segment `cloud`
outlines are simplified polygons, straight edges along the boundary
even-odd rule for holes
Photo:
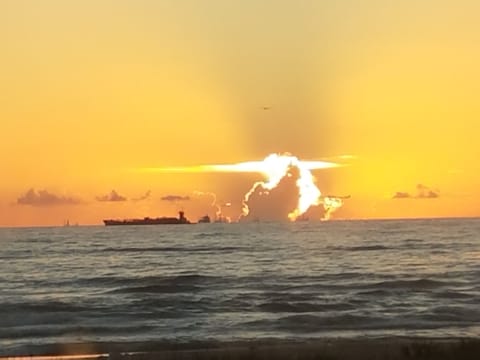
[[[128,200],[125,198],[127,197],[122,196],[119,194],[114,190],[113,189],[110,193],[102,196],[97,196],[96,199],[97,201],[102,202],[120,202]]]
[[[151,194],[151,191],[150,190],[148,191],[142,196],[138,198],[133,198],[132,201],[141,201],[145,200],[149,198]]]
[[[434,190],[428,187],[421,184],[418,184],[417,187],[417,198],[435,198],[439,197],[439,194],[437,190]]]
[[[81,200],[72,197],[68,197],[51,193],[45,190],[40,190],[36,191],[33,187],[17,199],[17,204],[21,205],[40,206],[70,205],[74,205],[81,204]]]
[[[189,196],[171,195],[167,195],[160,198],[162,199],[160,200],[173,202],[178,201],[186,201],[190,200],[190,198]]]
[[[400,199],[411,198],[412,196],[407,192],[396,192],[394,196],[392,197],[395,199]]]
[[[429,199],[438,198],[439,196],[439,191],[437,190],[432,189],[422,184],[417,184],[416,188],[417,190],[416,194],[414,195],[413,195],[408,192],[397,192],[393,195],[392,199],[405,199],[409,198],[414,199]]]

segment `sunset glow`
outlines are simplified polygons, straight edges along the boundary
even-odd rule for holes
[[[283,174],[283,169],[291,165],[300,164],[305,170],[313,170],[333,168],[341,165],[332,162],[320,161],[301,161],[292,156],[284,155],[272,154],[262,161],[250,161],[233,164],[203,165],[176,167],[144,168],[136,170],[134,171],[152,173],[190,173],[213,172],[261,173],[270,176],[274,174]]]
[[[191,219],[216,212],[207,196],[193,196],[193,192],[215,193],[220,203],[232,203],[225,211],[233,220],[246,212],[245,199],[255,182],[264,182],[265,190],[276,186],[291,159],[264,159],[267,154],[295,154],[301,180],[278,198],[279,203],[301,191],[296,208],[284,216],[293,220],[315,205],[337,219],[446,217],[480,216],[480,169],[479,160],[480,106],[477,98],[480,75],[478,0],[393,2],[363,1],[232,1],[56,1],[0,1],[0,38],[2,43],[0,95],[0,226],[62,225],[65,221],[82,224],[101,224],[102,218],[175,215],[181,207]],[[321,195],[352,195],[348,201],[333,196],[329,200]]]

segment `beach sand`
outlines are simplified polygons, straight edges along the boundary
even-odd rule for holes
[[[19,357],[0,357],[0,359],[36,359],[40,360],[81,359],[144,360],[211,360],[231,359],[236,360],[258,359],[299,360],[347,360],[388,359],[392,360],[415,359],[433,359],[437,360],[450,359],[480,359],[480,339],[454,339],[380,338],[375,339],[327,339],[296,341],[266,340],[257,340],[237,342],[213,342],[170,343],[162,342],[134,343],[98,343],[51,345],[38,348],[35,352],[36,356],[26,355]]]

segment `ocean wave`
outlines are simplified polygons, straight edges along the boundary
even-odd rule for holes
[[[235,233],[222,232],[220,231],[218,232],[207,232],[197,233],[192,236],[196,239],[216,238],[226,238],[239,237],[239,234]]]
[[[81,284],[85,285],[86,284],[95,285],[99,284],[102,285],[111,284],[109,285],[123,286],[136,285],[163,284],[167,283],[174,284],[187,284],[196,283],[213,282],[222,278],[214,276],[195,274],[184,274],[178,275],[165,276],[157,275],[139,277],[137,276],[126,277],[116,276],[97,276],[79,279],[77,281]]]
[[[411,244],[422,243],[426,241],[424,239],[416,238],[407,238],[400,240],[404,243]]]
[[[328,251],[329,250],[340,251],[376,251],[387,250],[391,250],[394,248],[381,245],[364,245],[362,246],[327,246]]]
[[[185,252],[189,253],[202,252],[229,252],[245,250],[243,247],[233,246],[165,246],[161,247],[109,247],[101,249],[102,252],[117,252],[121,253],[126,252],[126,253],[141,252],[139,253],[158,252],[164,253],[173,252]]]
[[[114,289],[107,292],[109,293],[167,293],[190,292],[197,291],[203,287],[211,285],[219,280],[219,277],[191,274],[189,275],[167,276],[153,276],[137,278],[129,278],[117,279],[112,283],[118,286]]]
[[[471,322],[475,323],[480,321],[480,311],[478,307],[466,306],[451,305],[449,306],[438,306],[434,307],[429,311],[431,315],[433,320],[438,321],[444,320],[445,321],[467,322]]]
[[[323,312],[332,311],[349,310],[354,308],[353,304],[347,303],[332,303],[318,304],[306,302],[266,302],[257,306],[260,311],[274,313],[300,313]]]
[[[471,293],[467,293],[460,291],[451,290],[447,290],[445,291],[438,292],[434,292],[433,291],[432,296],[436,298],[447,299],[470,299],[474,297]]]
[[[449,282],[446,282],[424,278],[419,279],[411,280],[398,280],[384,281],[365,285],[360,287],[368,289],[369,288],[374,289],[378,288],[383,289],[411,289],[416,290],[427,289],[431,289],[453,285]]]
[[[0,339],[9,340],[29,338],[45,338],[63,336],[85,336],[104,335],[115,336],[132,334],[133,333],[146,332],[154,330],[157,326],[153,325],[126,325],[122,326],[94,325],[91,326],[83,325],[57,326],[51,325],[47,325],[43,326],[31,326],[25,327],[21,326],[4,328],[0,328]]]
[[[243,326],[259,329],[257,331],[281,331],[289,333],[311,334],[321,332],[348,330],[360,331],[365,330],[381,330],[385,331],[398,330],[429,330],[440,329],[448,327],[467,328],[479,320],[466,320],[449,315],[425,314],[421,315],[417,314],[399,315],[393,316],[367,315],[348,313],[341,313],[336,315],[302,314],[289,315],[274,319],[262,319],[249,322]]]
[[[26,312],[21,309],[17,309],[7,313],[1,314],[0,328],[8,328],[22,326],[26,326],[30,327],[35,326],[42,326],[46,324],[53,325],[69,324],[78,317],[78,313],[74,311],[56,311],[39,313],[34,311]]]
[[[344,329],[354,328],[358,329],[363,328],[367,328],[374,323],[385,322],[380,319],[362,315],[348,314],[343,314],[327,316],[323,316],[315,314],[299,314],[297,315],[290,315],[281,317],[277,319],[264,319],[251,322],[247,325],[266,330],[270,330],[274,329],[278,331],[286,331],[296,333],[310,333],[327,330]]]
[[[125,294],[144,293],[157,294],[170,293],[193,292],[198,288],[193,285],[186,285],[164,284],[159,284],[157,285],[151,285],[131,287],[127,287],[119,288],[109,291],[108,293],[113,294],[121,293]]]
[[[392,296],[392,292],[390,290],[384,289],[370,289],[372,290],[359,291],[355,293],[357,294],[355,295],[359,296],[378,297]]]
[[[66,312],[78,312],[88,310],[88,308],[84,306],[60,301],[35,301],[37,302],[14,303],[8,302],[0,303],[0,314],[19,313],[35,312],[36,313]]]
[[[0,304],[0,326],[9,327],[72,324],[86,318],[93,317],[97,319],[103,319],[107,322],[113,318],[121,318],[125,320],[129,318],[134,321],[140,318],[147,318],[152,314],[147,312],[143,314],[141,309],[136,309],[132,312],[133,309],[127,303],[109,304],[110,305],[98,303],[92,304],[86,303],[82,305],[63,302],[33,301],[29,303],[21,303],[17,304],[9,303],[4,303]]]

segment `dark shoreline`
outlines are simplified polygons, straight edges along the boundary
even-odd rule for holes
[[[325,339],[295,340],[252,340],[224,342],[216,341],[203,341],[183,343],[170,341],[132,342],[101,342],[45,345],[31,346],[29,354],[15,354],[0,356],[0,360],[17,358],[21,357],[31,359],[66,358],[74,354],[76,359],[110,359],[147,360],[162,359],[181,360],[234,359],[238,360],[257,359],[333,360],[368,359],[453,359],[480,359],[480,338],[410,338],[388,337],[385,338]]]

